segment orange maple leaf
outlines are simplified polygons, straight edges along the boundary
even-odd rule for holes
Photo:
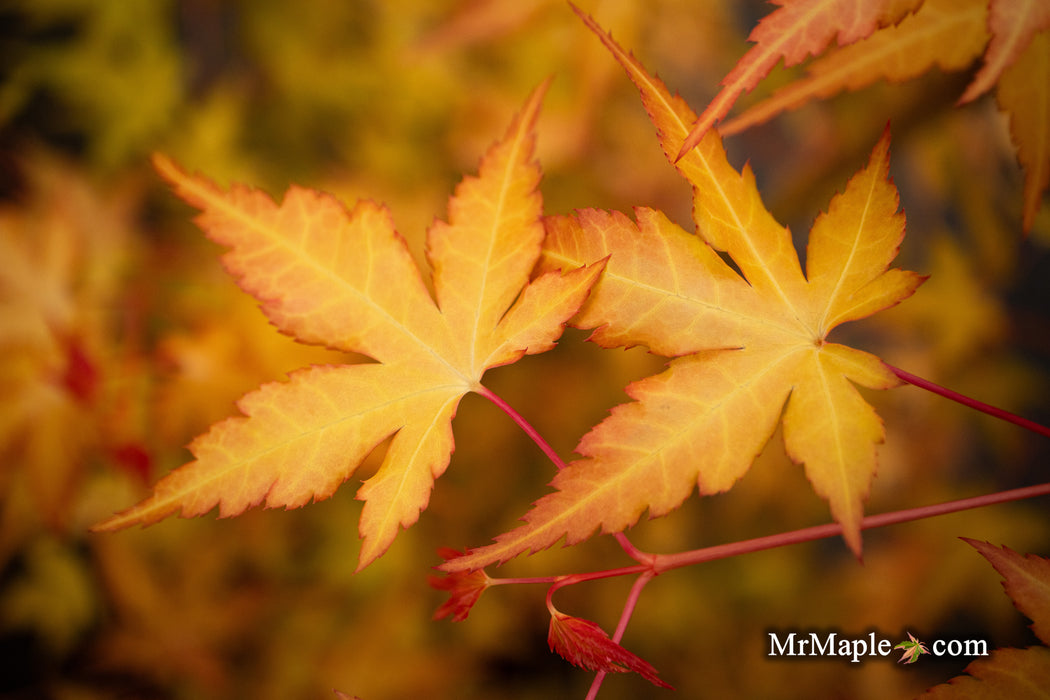
[[[1005,591],[1019,611],[1032,620],[1031,629],[1043,643],[1050,645],[1050,559],[1031,554],[1023,556],[1007,547],[996,547],[992,544],[964,537],[962,539],[980,552],[1004,578],[1003,585]]]
[[[919,9],[895,25],[882,27],[856,43],[831,52],[807,65],[808,76],[785,86],[720,127],[722,135],[735,134],[816,98],[825,98],[844,90],[857,90],[881,79],[898,82],[916,77],[936,66],[945,71],[964,70],[983,54],[983,64],[957,104],[972,101],[998,83],[1000,107],[1011,116],[1013,138],[1021,165],[1026,171],[1023,213],[1023,231],[1031,230],[1043,190],[1050,184],[1050,13],[1050,4],[1042,0],[925,0]],[[685,144],[696,143],[704,123],[699,123]],[[727,113],[729,105],[718,108],[717,118]]]
[[[902,81],[921,75],[935,65],[945,71],[960,70],[970,65],[988,43],[988,34],[986,22],[988,0],[926,0],[921,8],[898,24],[875,32],[865,39],[832,52],[808,64],[806,77],[780,88],[770,97],[752,106],[742,114],[723,123],[718,130],[724,135],[734,134],[767,120],[784,111],[796,108],[813,99],[829,97],[843,90],[856,90],[881,80]]]
[[[1025,649],[1001,648],[993,650],[990,655],[977,658],[964,669],[967,675],[958,676],[920,696],[921,700],[957,700],[995,697],[1010,698],[1045,698],[1050,696],[1046,689],[1050,688],[1050,650],[1045,646],[1032,646]],[[1033,621],[1031,628],[1044,644],[1050,644],[1050,559],[1030,554],[1024,556],[1006,547],[1001,547],[964,537],[963,540],[978,550],[1004,578],[1003,587],[1017,609]]]
[[[789,234],[764,208],[749,168],[738,174],[729,164],[718,135],[712,131],[676,165],[693,186],[697,236],[684,231],[656,210],[636,208],[637,224],[623,214],[589,210],[570,217],[550,217],[541,269],[581,264],[610,257],[602,277],[573,325],[598,328],[591,338],[603,346],[646,344],[654,353],[676,357],[665,372],[627,387],[634,402],[622,405],[582,439],[576,451],[585,457],[566,466],[552,481],[556,491],[543,497],[525,517],[527,524],[497,538],[497,542],[442,565],[447,570],[477,568],[549,546],[563,536],[572,545],[596,531],[619,532],[635,523],[645,509],[655,518],[679,506],[697,484],[704,495],[726,490],[747,470],[775,429],[783,409],[785,447],[794,461],[802,463],[815,490],[828,501],[850,547],[859,555],[862,504],[876,466],[875,446],[884,436],[882,421],[852,385],[885,390],[900,382],[876,356],[826,340],[833,327],[899,303],[925,279],[914,273],[888,268],[905,233],[896,189],[888,180],[888,128],[865,166],[816,221],[810,234],[805,277]],[[588,18],[584,17],[636,83],[671,161],[696,114]],[[715,251],[726,250],[743,274],[739,276]]]
[[[359,528],[363,539],[359,569],[386,551],[400,528],[412,525],[428,502],[434,481],[447,467],[454,445],[450,422],[466,392],[488,392],[480,383],[484,370],[550,349],[600,273],[601,263],[562,274],[548,273],[528,282],[543,242],[539,167],[533,160],[534,128],[545,86],[534,92],[505,135],[482,159],[479,176],[465,178],[449,201],[449,222],[436,221],[428,231],[427,248],[437,303],[431,297],[386,209],[365,200],[348,211],[331,195],[292,186],[279,206],[259,190],[237,185],[225,193],[207,179],[186,174],[165,157],[155,156],[155,165],[183,199],[204,211],[196,220],[212,239],[229,248],[222,261],[244,290],[255,296],[276,328],[305,342],[369,355],[379,363],[310,367],[292,373],[287,383],[266,384],[237,403],[244,416],[225,419],[190,445],[196,460],[163,477],[147,500],[95,526],[97,531],[151,523],[180,511],[184,517],[200,515],[218,506],[220,516],[234,516],[255,505],[294,507],[331,496],[375,446],[394,434],[380,469],[357,492],[365,503]]]
[[[722,82],[723,87],[694,123],[678,154],[678,159],[697,145],[710,127],[725,117],[741,93],[751,91],[783,59],[785,66],[790,67],[824,51],[833,39],[842,47],[870,36],[878,28],[895,24],[918,7],[924,0],[771,0],[780,7],[761,20],[747,39],[755,44],[738,62]]]

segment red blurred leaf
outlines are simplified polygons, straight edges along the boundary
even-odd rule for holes
[[[62,383],[77,400],[85,404],[89,404],[95,399],[99,383],[99,371],[96,363],[89,355],[82,342],[76,338],[68,338],[65,342],[66,362]]]

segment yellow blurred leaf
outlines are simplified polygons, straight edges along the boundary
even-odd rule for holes
[[[45,536],[34,541],[25,551],[24,571],[5,587],[0,602],[0,627],[7,630],[18,629],[30,632],[39,637],[52,653],[60,657],[66,655],[87,631],[98,615],[98,604],[92,579],[83,562],[77,559],[70,550],[54,539]]]

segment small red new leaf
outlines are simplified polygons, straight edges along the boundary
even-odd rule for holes
[[[451,615],[453,621],[458,622],[465,620],[473,606],[491,583],[490,577],[482,570],[456,572],[440,576],[428,576],[428,584],[435,589],[448,591],[451,597],[436,610],[433,619],[440,620]],[[449,547],[443,547],[438,550],[439,555],[446,561],[465,554]]]
[[[587,670],[614,673],[636,672],[658,687],[673,689],[670,685],[661,680],[656,669],[650,664],[613,641],[601,627],[592,621],[563,614],[551,607],[551,620],[548,637],[548,642],[551,649],[576,666]]]

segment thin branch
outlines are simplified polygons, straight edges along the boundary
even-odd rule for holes
[[[655,555],[654,571],[658,574],[673,569],[713,560],[834,536],[842,533],[842,525],[833,523],[783,533],[668,555]],[[938,504],[891,512],[863,518],[860,526],[862,530],[917,520],[1002,503],[1041,496],[1050,495],[1050,482],[1037,485]]]
[[[585,582],[621,576],[644,575],[651,578],[671,570],[700,563],[836,536],[842,534],[842,527],[836,522],[782,533],[671,554],[650,554],[639,552],[642,563],[613,569],[553,576],[499,579],[493,577],[491,585],[541,583],[551,584],[548,593],[548,599],[560,588]],[[992,505],[1050,495],[1050,482],[1036,485],[937,504],[884,513],[863,518],[860,527],[864,530],[923,519]]]
[[[613,642],[619,644],[622,639],[644,587],[655,575],[652,570],[646,570],[638,576],[629,593],[617,626],[611,638]],[[605,671],[598,671],[592,683],[585,700],[594,700],[607,674]]]
[[[896,367],[887,364],[888,368],[900,379],[908,383],[954,401],[968,407],[1016,425],[1046,437],[1050,437],[1050,428],[1016,415],[1005,410],[982,402],[941,386]]]
[[[597,696],[597,694],[607,674],[605,670],[597,672],[594,678],[586,696],[585,695],[585,700],[594,700]]]
[[[630,591],[616,629],[612,637],[613,642],[619,643],[622,639],[640,596],[642,590],[648,582],[657,575],[651,571],[645,571],[637,578]]]

